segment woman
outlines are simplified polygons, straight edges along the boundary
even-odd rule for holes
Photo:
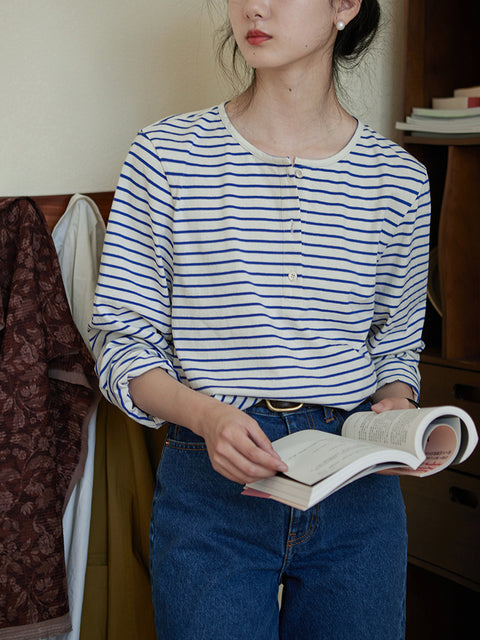
[[[359,54],[372,38],[378,23],[378,3],[370,0],[228,0],[229,17],[237,47],[254,73],[254,82],[244,93],[215,108],[169,118],[144,129],[134,141],[121,175],[109,223],[92,324],[92,341],[101,385],[106,396],[141,423],[153,426],[171,423],[159,471],[151,524],[151,576],[158,637],[167,640],[184,639],[399,639],[404,633],[406,550],[405,515],[397,478],[375,475],[353,483],[304,513],[260,498],[241,495],[243,484],[286,469],[270,442],[297,429],[313,428],[338,433],[348,413],[359,410],[381,411],[412,406],[419,387],[418,367],[427,275],[429,195],[426,171],[407,153],[349,115],[337,101],[333,79],[338,61]],[[280,614],[277,601],[279,584],[284,584]]]

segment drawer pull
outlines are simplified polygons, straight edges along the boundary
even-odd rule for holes
[[[480,403],[480,388],[476,386],[471,385],[459,384],[454,384],[454,397],[459,400],[474,402]]]
[[[450,500],[456,503],[472,508],[477,508],[478,504],[478,499],[475,493],[471,491],[454,486],[449,488],[449,494]]]

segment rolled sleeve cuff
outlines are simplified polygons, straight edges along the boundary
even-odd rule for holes
[[[418,399],[420,392],[420,375],[418,367],[418,359],[402,360],[385,358],[376,362],[377,382],[377,389],[385,385],[399,381],[409,385],[413,390],[415,394],[415,398]]]
[[[102,392],[111,403],[117,406],[135,421],[145,426],[153,428],[160,428],[166,421],[162,418],[150,415],[140,409],[134,404],[130,394],[129,386],[130,380],[139,376],[153,369],[160,368],[166,371],[174,378],[178,381],[178,377],[171,363],[167,360],[160,360],[156,357],[143,356],[116,364],[112,367],[109,379],[99,374],[100,387]]]

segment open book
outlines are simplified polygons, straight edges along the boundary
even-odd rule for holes
[[[412,475],[421,477],[437,473],[451,464],[463,462],[473,451],[479,439],[472,418],[463,410],[452,405],[439,407],[388,411],[378,414],[372,411],[354,413],[344,423],[341,436],[314,430],[305,430],[293,433],[273,442],[274,448],[288,467],[289,471],[245,485],[243,494],[271,498],[303,510],[307,509],[342,487],[363,476],[376,472]]]

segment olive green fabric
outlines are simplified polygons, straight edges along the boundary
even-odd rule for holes
[[[141,426],[103,399],[98,410],[91,526],[80,640],[131,640],[136,637],[145,640],[156,640],[149,576],[149,529],[151,505],[155,483],[155,473],[165,437],[164,430],[155,431]]]

